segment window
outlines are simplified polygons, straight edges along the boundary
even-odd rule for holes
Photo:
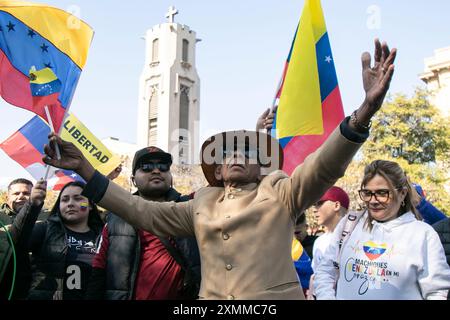
[[[182,135],[183,135],[183,131],[187,131],[189,128],[189,88],[186,86],[181,85],[180,96],[179,126]]]
[[[184,62],[188,62],[188,55],[189,45],[189,41],[185,39],[183,39],[182,44],[182,61]]]
[[[151,87],[151,95],[149,103],[149,126],[148,145],[156,145],[157,143],[157,129],[158,107],[158,87],[159,86],[155,85]]]
[[[148,144],[149,146],[153,146],[157,145],[157,119],[150,119],[149,122],[149,127]]]
[[[154,39],[152,43],[152,62],[155,62],[159,60],[159,39]]]
[[[157,118],[158,112],[158,87],[156,86],[152,86],[151,89],[151,93],[149,105],[149,117],[150,119]]]

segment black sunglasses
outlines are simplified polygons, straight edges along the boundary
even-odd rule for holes
[[[149,162],[151,163],[142,163],[140,167],[140,169],[144,172],[152,172],[156,167],[159,171],[163,172],[165,172],[169,171],[170,167],[170,164],[164,163],[153,163]]]
[[[249,159],[253,159],[257,160],[258,158],[258,150],[254,149],[242,148],[238,148],[234,150],[228,150],[224,149],[223,152],[223,158],[231,158],[235,156],[235,153],[239,152],[245,156],[245,158]]]

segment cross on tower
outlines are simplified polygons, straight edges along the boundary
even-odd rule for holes
[[[174,21],[174,17],[177,13],[178,15],[178,10],[176,10],[174,6],[170,6],[169,9],[169,10],[166,15],[166,19],[167,17],[169,21],[169,23],[173,23]]]

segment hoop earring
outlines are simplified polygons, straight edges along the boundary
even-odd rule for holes
[[[401,204],[404,208],[405,205],[405,201],[403,200]]]

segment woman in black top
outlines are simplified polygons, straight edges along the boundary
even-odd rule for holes
[[[87,198],[81,195],[85,184],[81,182],[70,182],[63,187],[48,219],[44,222],[35,225],[30,241],[30,249],[32,253],[32,265],[33,275],[31,287],[28,298],[33,299],[67,300],[74,299],[82,301],[91,272],[91,261],[95,254],[96,243],[101,233],[103,225],[96,205]],[[32,209],[40,210],[40,207]]]

